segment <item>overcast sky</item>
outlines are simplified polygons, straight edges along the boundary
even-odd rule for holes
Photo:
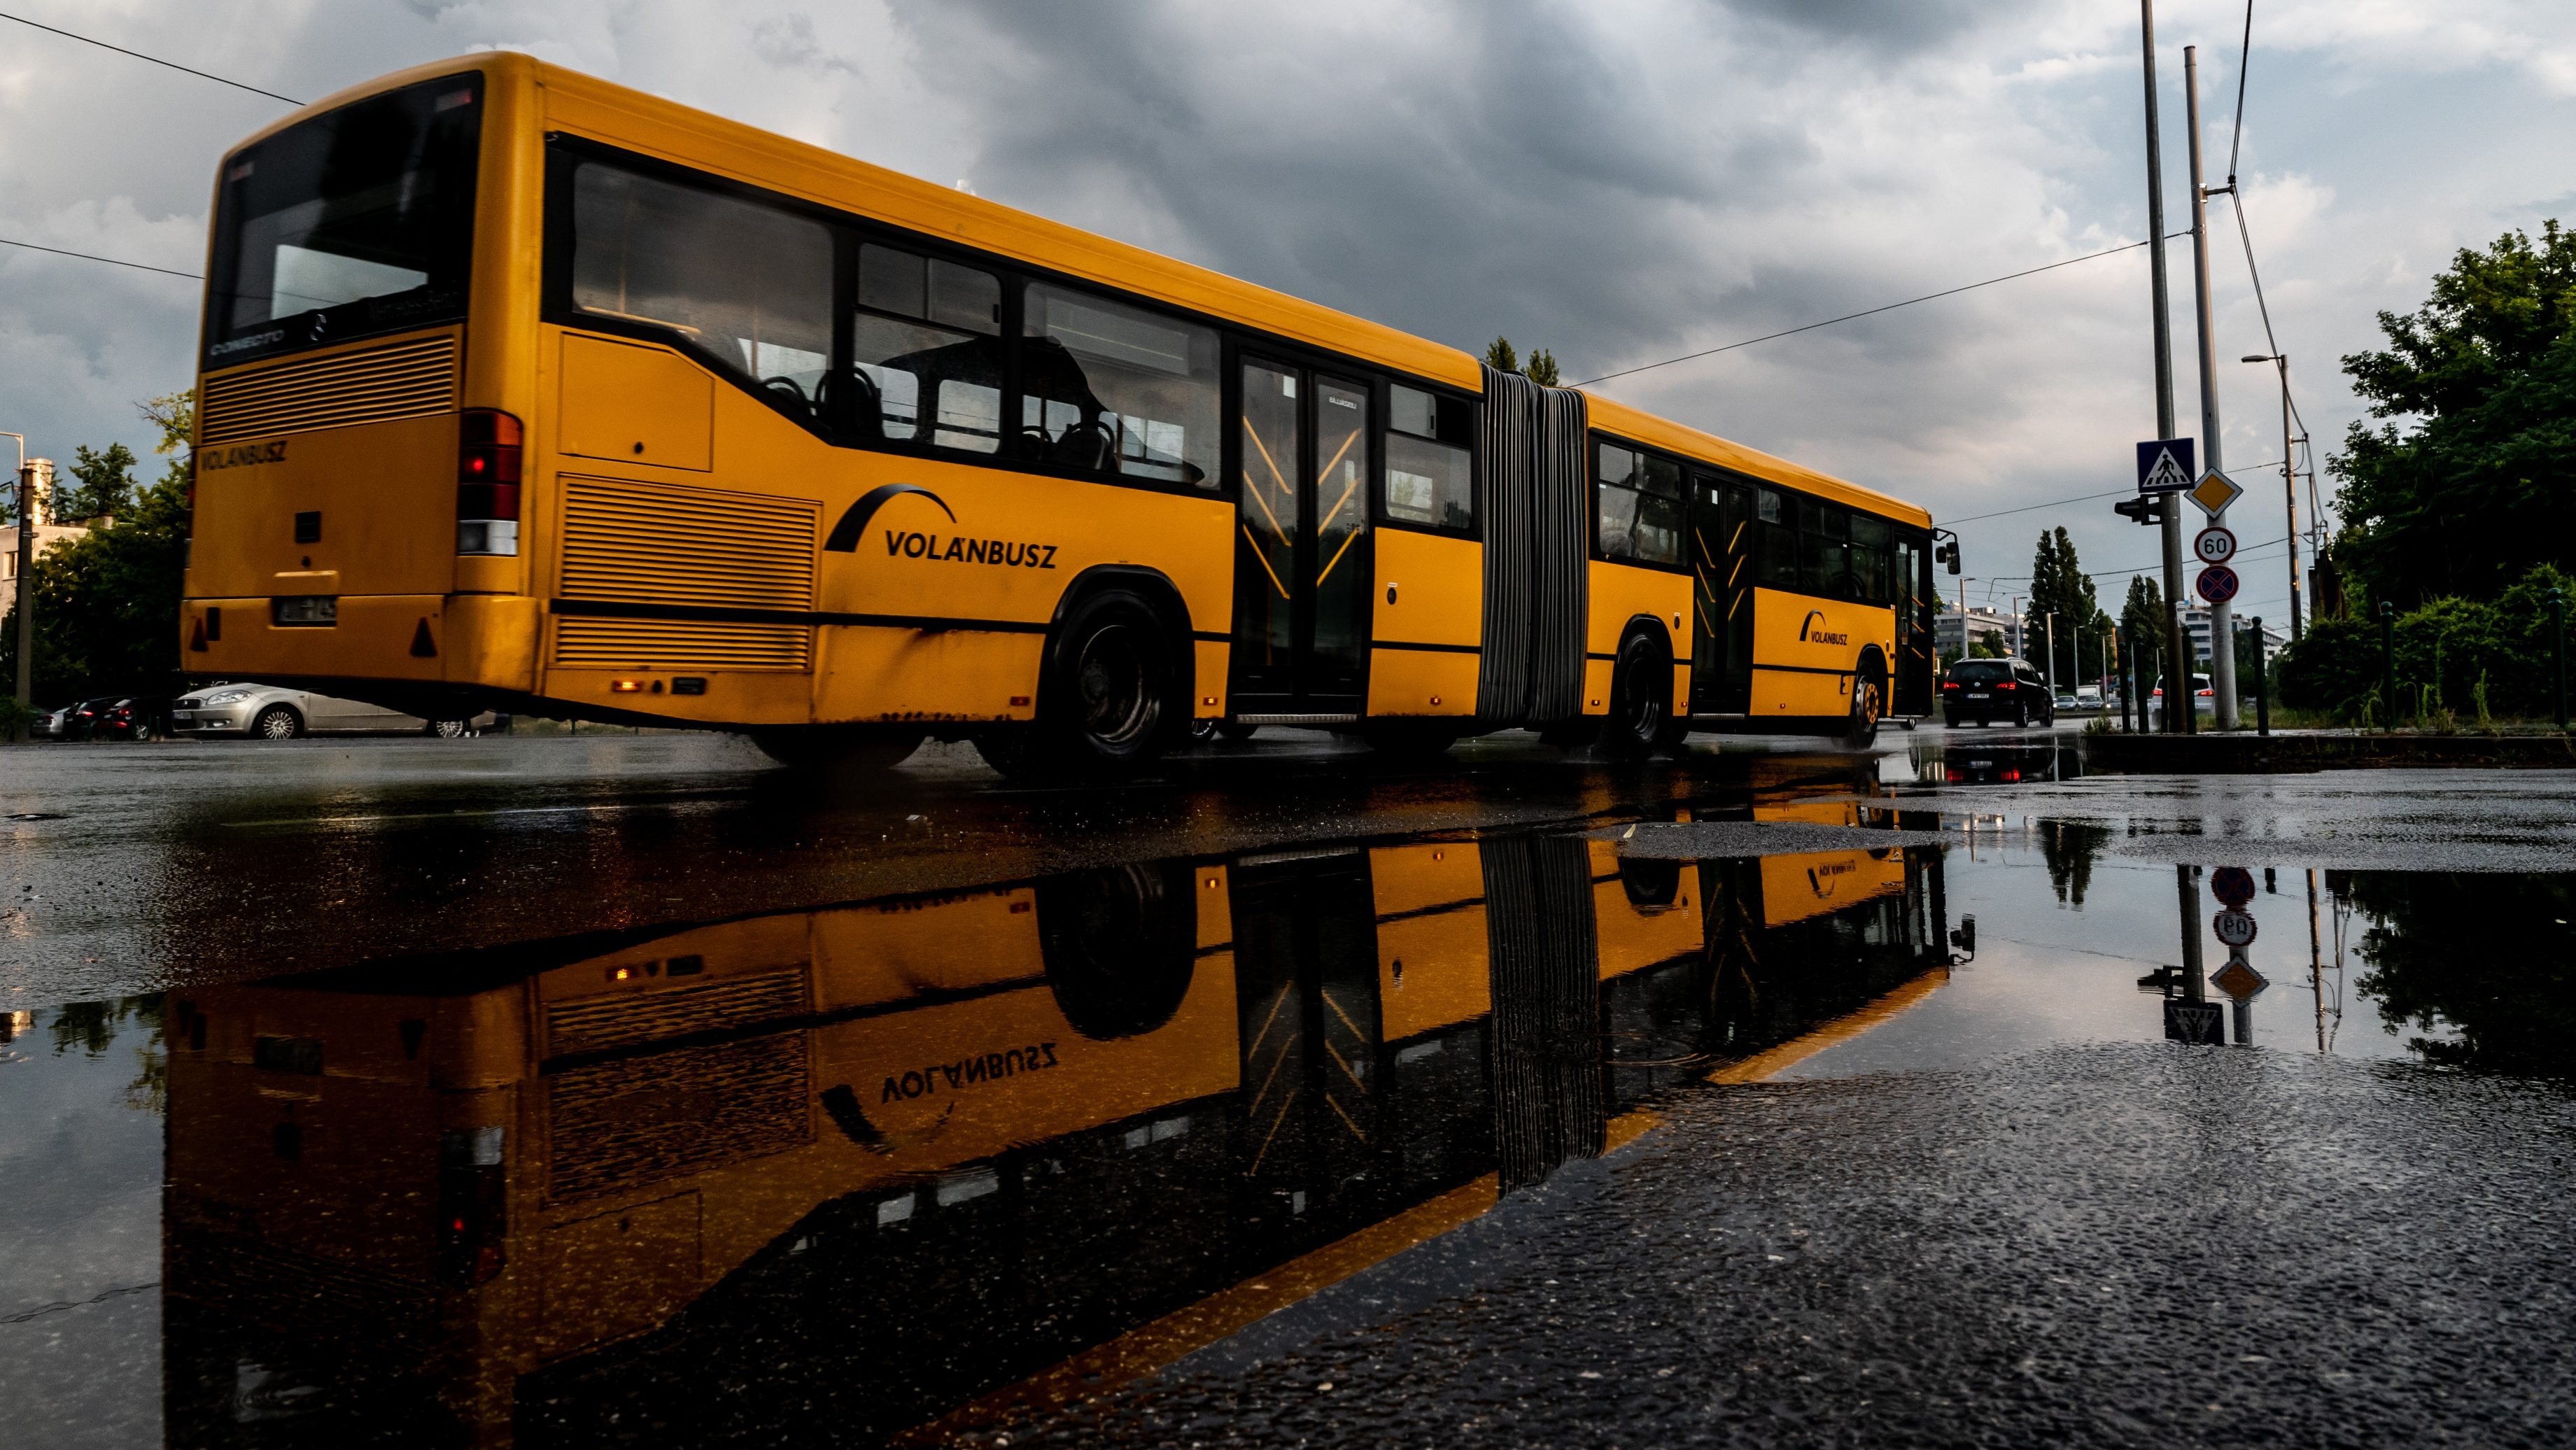
[[[1134,0],[745,0],[18,0],[31,18],[305,99],[404,65],[482,48],[511,47],[1476,350],[1499,331],[1584,378],[2142,239],[2146,235],[2138,13],[2134,0],[1241,0],[1187,4]],[[2576,209],[2576,5],[2495,0],[2258,0],[2239,173],[2275,322],[2308,423],[2327,446],[2359,412],[2334,360],[2376,341],[2375,311],[2413,308],[2453,251]],[[1927,504],[1945,521],[2129,486],[2132,442],[2154,432],[2146,253],[2138,251],[1606,383],[1606,393]],[[0,237],[199,271],[212,167],[223,148],[282,110],[275,101],[0,22]],[[192,282],[0,247],[0,423],[65,461],[76,442],[149,441],[131,401],[187,385],[197,316]],[[2212,183],[2224,169],[2238,73],[2242,0],[2165,0],[2158,13],[2170,230],[2188,222],[2181,47],[2200,44]],[[2268,350],[2224,198],[2212,210],[2225,458],[2232,468],[2280,458],[2277,384],[2238,356]],[[2131,568],[2153,563],[2153,536],[2111,516],[2107,499],[1963,524],[1976,597],[2016,592],[2042,525],[2067,525],[2112,608]],[[2279,475],[2239,469],[2254,493],[2233,520],[2249,552],[2244,613],[2282,613]],[[2199,433],[2188,244],[2171,244],[2180,432]]]

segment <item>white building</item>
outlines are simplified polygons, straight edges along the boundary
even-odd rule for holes
[[[2184,627],[2191,638],[2196,658],[2205,663],[2212,658],[2210,612],[2207,608],[2195,606],[2182,610]],[[2267,620],[2263,629],[2266,658],[2278,653],[2289,641],[2287,631]],[[2247,621],[2240,615],[2235,622],[2240,637],[2248,627]]]
[[[1966,656],[1965,641],[1995,635],[2002,639],[2006,654],[2022,655],[2022,620],[2005,611],[1982,606],[1970,606],[1963,611],[1956,607],[1945,607],[1936,617],[1935,648],[1939,654]]]

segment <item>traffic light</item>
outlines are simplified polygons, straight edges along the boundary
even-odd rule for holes
[[[2141,525],[2153,525],[2162,521],[2161,507],[2163,500],[2160,496],[2149,495],[2121,501],[2114,504],[2115,512]]]

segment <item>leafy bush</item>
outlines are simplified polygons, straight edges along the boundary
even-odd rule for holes
[[[2497,716],[2546,716],[2555,710],[2549,589],[2570,587],[2568,577],[2549,564],[2539,564],[2492,602],[2439,597],[2397,618],[2394,631],[2399,721],[2440,711],[2443,701],[2476,701]],[[2357,714],[2362,701],[2379,688],[2383,673],[2381,633],[2376,621],[2331,618],[2314,622],[2302,640],[2281,652],[2279,670],[2282,702],[2294,707]]]

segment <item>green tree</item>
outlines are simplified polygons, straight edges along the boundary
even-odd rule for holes
[[[77,446],[68,483],[58,483],[48,511],[56,523],[94,520],[127,513],[137,488],[134,472],[138,459],[123,443],[111,443],[103,452],[84,445]]]
[[[181,669],[177,625],[187,549],[188,467],[184,455],[193,426],[193,394],[182,392],[148,400],[138,410],[162,432],[155,451],[171,458],[161,478],[134,491],[115,521],[49,549],[36,560],[32,582],[36,613],[35,692],[39,700],[67,700],[108,693],[164,694],[177,687]],[[0,631],[0,677],[15,674],[17,630]],[[101,453],[81,449],[81,457],[107,461],[120,448]]]
[[[2376,426],[2356,420],[2329,468],[2340,480],[2346,525],[2337,543],[2338,564],[2357,577],[2359,600],[2393,599],[2406,608],[2443,595],[2490,599],[2539,563],[2576,568],[2576,239],[2550,219],[2537,242],[2521,231],[2507,233],[2486,251],[2463,249],[2433,282],[2430,299],[2413,314],[2378,316],[2388,349],[2347,355],[2342,366],[2379,420]]]
[[[1506,337],[1498,335],[1488,347],[1484,356],[1484,362],[1498,371],[1508,373],[1516,373],[1520,371],[1519,361],[1516,353]]]
[[[2118,623],[2124,652],[2137,652],[2137,658],[2161,658],[2164,652],[2165,606],[2160,586],[2151,576],[2140,574],[2132,576]]]
[[[2085,660],[2099,664],[2099,643],[2089,653],[2083,650],[2084,641],[2097,638],[2106,617],[2099,605],[2094,581],[2082,571],[2076,550],[2063,526],[2040,534],[2034,559],[2033,578],[2028,611],[2031,654],[2046,648],[2047,625],[2044,615],[2056,613],[2053,678],[2066,687],[2086,673]]]
[[[1560,370],[1551,352],[1543,349],[1532,352],[1527,363],[1526,374],[1533,382],[1546,387],[1560,387]]]

